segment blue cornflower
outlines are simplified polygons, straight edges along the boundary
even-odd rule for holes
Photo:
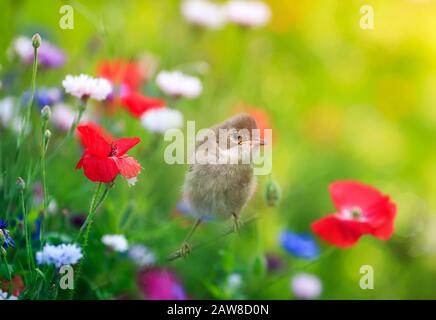
[[[0,229],[3,234],[4,238],[4,242],[2,245],[4,249],[6,249],[10,246],[13,247],[15,246],[15,242],[13,238],[11,237],[9,233],[6,229],[8,227],[8,223],[4,220],[0,219]]]
[[[281,233],[280,238],[280,242],[283,248],[288,252],[293,255],[304,259],[311,260],[318,259],[320,250],[315,240],[311,234],[307,233],[298,234],[291,231],[286,230]]]
[[[42,88],[38,89],[35,93],[35,100],[37,104],[40,108],[44,107],[45,105],[49,105],[51,106],[63,100],[63,94],[62,90],[56,87],[51,87],[53,88]],[[26,91],[23,96],[23,102],[26,104],[30,98],[30,91]]]

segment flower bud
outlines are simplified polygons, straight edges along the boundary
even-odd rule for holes
[[[20,177],[18,177],[16,181],[16,183],[17,187],[21,190],[24,190],[26,186],[25,181]]]
[[[47,105],[45,106],[41,109],[41,116],[43,120],[44,121],[48,121],[50,119],[51,115],[51,108]]]
[[[0,229],[0,246],[2,246],[5,242],[5,236],[3,232],[4,231]]]
[[[37,32],[34,36],[33,34],[32,41],[32,46],[35,48],[39,48],[41,44],[41,37]]]
[[[46,129],[44,133],[44,137],[47,143],[48,140],[50,140],[51,136],[52,135],[50,130],[48,129]]]
[[[5,257],[6,257],[7,253],[4,247],[2,246],[0,246],[0,256]]]
[[[266,186],[265,193],[266,202],[269,207],[276,207],[280,201],[281,197],[281,191],[279,186],[275,181],[271,180],[269,180]]]

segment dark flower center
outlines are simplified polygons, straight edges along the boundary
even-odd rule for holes
[[[118,153],[118,149],[116,144],[111,144],[111,151],[109,155],[109,157],[113,157],[117,155]]]
[[[362,210],[358,207],[353,207],[351,210],[351,217],[354,219],[360,219],[362,215]]]

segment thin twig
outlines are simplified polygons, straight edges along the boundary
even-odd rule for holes
[[[211,240],[198,245],[191,247],[191,251],[204,247],[213,243],[220,239],[225,237],[237,231],[234,225],[230,229],[221,235]],[[169,262],[171,262],[180,258],[183,257],[181,250],[178,250],[168,255],[167,260]],[[243,226],[247,225],[257,220],[258,219],[257,215],[254,215],[250,217],[243,221]]]

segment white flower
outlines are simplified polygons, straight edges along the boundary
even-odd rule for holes
[[[99,101],[107,98],[112,91],[112,87],[109,81],[103,78],[93,78],[84,74],[77,76],[67,75],[62,84],[66,92],[70,94],[79,98],[84,98],[89,97]]]
[[[13,295],[12,295],[8,297],[8,292],[3,292],[0,288],[0,301],[3,300],[18,300],[18,297],[17,297]]]
[[[0,101],[0,122],[4,125],[2,126],[7,126],[13,117],[14,113],[14,99],[11,97],[6,97],[1,100]]]
[[[129,257],[133,260],[136,265],[140,267],[144,267],[149,266],[154,264],[156,260],[155,254],[151,251],[145,246],[139,244],[135,244],[137,245],[134,245],[130,248],[128,253]]]
[[[268,5],[260,1],[251,1],[237,0],[233,0],[228,3],[226,7],[227,11],[227,15],[229,19],[236,24],[248,27],[260,27],[268,23],[271,18],[271,11]]]
[[[182,14],[187,21],[191,23],[202,27],[206,27],[212,29],[218,29],[225,25],[226,21],[226,16],[224,6],[216,4],[206,0],[186,0],[182,3],[181,10]]]
[[[103,244],[104,244],[109,247],[115,251],[119,252],[123,252],[127,251],[128,247],[128,242],[124,235],[120,235],[114,234],[116,235],[104,235],[101,240]]]
[[[167,130],[172,129],[183,128],[183,116],[180,111],[168,108],[161,108],[159,109],[153,109],[149,111],[145,112],[141,119],[142,126],[146,129],[152,132],[161,133],[165,133]]]
[[[194,98],[200,95],[203,89],[201,81],[195,77],[186,75],[181,72],[177,71],[169,72],[171,71],[163,71],[158,74],[156,79],[156,83],[162,91],[168,95],[175,97],[179,97]]]
[[[297,298],[304,299],[312,299],[316,298],[321,294],[322,290],[322,284],[318,277],[314,275],[305,273],[300,273],[296,275],[291,279],[291,289],[294,294]]]
[[[56,245],[46,244],[43,249],[43,250],[36,253],[36,259],[38,264],[54,264],[58,268],[64,265],[73,265],[77,263],[83,256],[81,248],[75,244],[64,244]]]

